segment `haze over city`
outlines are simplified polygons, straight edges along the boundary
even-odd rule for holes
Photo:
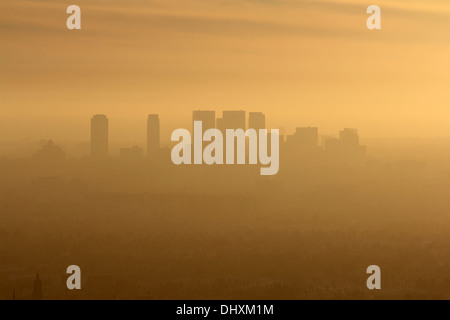
[[[0,0],[0,300],[80,299],[197,300],[312,299],[448,299],[450,279],[450,197],[450,89],[450,3],[446,0],[380,0],[382,30],[367,30],[367,3],[357,0],[76,0],[82,16],[82,30],[67,30],[67,3],[55,0]],[[274,129],[280,131],[279,160],[272,176],[261,176],[260,165],[177,165],[171,159],[171,133],[178,128],[193,129],[195,121],[202,121],[202,131],[209,129]],[[82,290],[71,290],[65,283],[67,266],[79,266],[82,276]],[[378,265],[382,274],[382,290],[370,290],[366,284],[368,266]]]
[[[285,127],[288,133],[294,132],[296,126],[318,126],[325,133],[337,132],[342,127],[356,127],[367,138],[392,137],[449,137],[450,133],[447,123],[450,79],[448,75],[450,47],[448,40],[450,5],[444,0],[416,1],[377,1],[382,9],[383,29],[372,33],[365,26],[367,4],[356,0],[292,1],[268,1],[230,0],[224,1],[176,0],[126,1],[80,0],[76,2],[82,9],[83,29],[78,32],[65,32],[66,4],[56,0],[36,1],[0,1],[2,49],[0,63],[0,87],[2,98],[2,116],[0,120],[0,141],[17,141],[28,139],[88,140],[89,123],[85,120],[94,113],[108,114],[114,124],[111,135],[113,141],[133,142],[145,136],[145,124],[141,119],[150,113],[158,113],[164,121],[162,136],[168,138],[174,129],[188,126],[191,110],[200,109],[224,110],[229,109],[257,110],[271,115],[268,127]]]

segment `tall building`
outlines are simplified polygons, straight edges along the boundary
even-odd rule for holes
[[[91,157],[97,159],[103,159],[108,157],[109,147],[109,140],[108,136],[109,126],[109,121],[106,115],[94,115],[91,121]]]
[[[233,130],[239,129],[246,130],[246,112],[241,110],[242,111],[224,111],[221,119],[217,119],[217,128],[223,133],[224,139],[223,137],[224,146],[227,146],[228,141],[226,135],[226,130],[231,129],[235,129]],[[238,157],[238,144],[236,143],[234,147],[234,160],[236,164]]]
[[[216,118],[215,111],[206,111],[196,110],[198,111],[193,111],[193,125],[195,121],[202,121],[203,130],[203,134],[207,129],[212,129],[216,127]]]
[[[258,130],[267,128],[266,127],[266,118],[264,114],[260,112],[250,112],[249,115],[249,129],[253,129]]]
[[[338,162],[350,164],[360,164],[365,162],[366,156],[366,146],[360,146],[358,131],[355,129],[351,129],[347,128],[339,132],[339,139],[328,139],[324,145],[326,154],[328,160],[334,162]]]
[[[357,148],[359,145],[359,138],[358,131],[355,129],[351,129],[347,128],[343,130],[339,134],[341,142],[344,147],[353,148]]]
[[[326,146],[328,142],[332,140],[336,140],[335,136],[331,135],[321,135],[320,138],[320,144],[323,149],[325,149]]]
[[[317,149],[319,144],[319,139],[318,128],[312,127],[300,127],[295,129],[297,130],[294,135],[288,137],[288,143],[291,144],[294,148],[298,148],[304,150],[306,149],[309,150]]]
[[[148,116],[147,125],[147,155],[152,158],[153,158],[157,157],[160,151],[160,124],[159,115],[155,114],[151,114]]]
[[[225,133],[226,128],[227,129],[241,129],[245,130],[246,128],[246,112],[241,110],[242,111],[223,111],[223,117],[220,119],[218,119],[218,129]]]

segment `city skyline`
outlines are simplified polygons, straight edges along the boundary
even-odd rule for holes
[[[447,125],[450,81],[446,74],[450,49],[445,39],[450,23],[450,4],[441,0],[430,0],[425,3],[381,0],[378,4],[383,10],[383,30],[371,33],[365,26],[367,6],[355,0],[293,1],[245,1],[229,0],[227,7],[217,0],[208,1],[192,0],[185,3],[173,0],[131,1],[122,4],[118,1],[84,0],[78,3],[86,14],[84,28],[77,33],[68,33],[64,22],[66,6],[56,0],[36,1],[17,0],[0,4],[7,27],[0,30],[4,45],[0,83],[2,87],[2,116],[0,120],[0,141],[15,141],[37,136],[47,139],[73,140],[86,132],[85,118],[95,112],[107,115],[116,122],[110,136],[114,140],[121,136],[132,142],[147,129],[139,126],[149,107],[166,120],[167,131],[184,126],[183,122],[197,106],[208,106],[217,112],[229,106],[242,106],[249,110],[257,110],[271,115],[269,126],[274,127],[282,125],[288,128],[312,124],[329,133],[336,132],[342,127],[357,127],[367,137],[450,137],[450,130]]]
[[[367,154],[367,148],[360,145],[360,139],[357,129],[345,128],[339,132],[338,136],[320,136],[318,127],[297,127],[294,134],[280,137],[280,144],[281,152],[293,159],[299,156],[298,161],[306,161],[317,160],[325,155],[329,160],[347,163],[357,163],[363,161]],[[169,148],[177,144],[173,141],[169,147],[161,144],[160,119],[158,114],[148,114],[147,121],[146,150],[137,144],[120,147],[117,153],[110,155],[109,118],[105,115],[96,114],[91,119],[91,137],[89,158],[99,161],[118,156],[122,159],[133,162],[144,158],[148,158],[157,162],[168,161]],[[226,144],[225,134],[228,129],[254,130],[258,134],[259,130],[266,129],[270,132],[270,128],[265,128],[266,115],[261,112],[249,112],[247,118],[247,112],[243,110],[232,111],[227,109],[222,112],[222,117],[216,116],[215,112],[208,110],[194,110],[192,114],[192,123],[205,121],[206,127],[201,134],[202,138],[206,130],[217,128],[223,134],[223,145]],[[33,154],[34,158],[43,161],[60,161],[66,157],[65,151],[50,140]],[[245,141],[245,152],[247,158],[251,154],[249,141]],[[195,129],[191,128],[190,132],[193,137]],[[237,149],[234,150],[235,157],[237,157]],[[208,142],[203,145],[204,150]],[[194,146],[190,149],[192,154]],[[235,144],[235,149],[239,145]]]
[[[56,0],[0,0],[0,34],[1,42],[0,63],[0,300],[153,300],[157,308],[150,313],[214,316],[270,314],[278,318],[292,313],[278,301],[321,300],[449,300],[450,266],[450,126],[450,58],[450,0],[380,0],[376,3],[351,0],[80,0],[70,4]],[[161,300],[171,300],[168,307]]]

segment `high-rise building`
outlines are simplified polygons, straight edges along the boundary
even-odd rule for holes
[[[220,119],[218,119],[218,129],[225,133],[226,128],[227,129],[241,129],[245,130],[246,128],[246,112],[244,111],[223,111],[223,117]]]
[[[325,149],[326,145],[327,145],[328,141],[337,139],[334,137],[336,136],[330,135],[321,135],[320,138],[320,144],[323,149]]]
[[[350,164],[354,164],[363,163],[366,158],[366,146],[360,146],[358,131],[355,129],[351,129],[347,128],[339,132],[339,139],[335,139],[337,138],[327,140],[324,146],[328,161],[340,162]]]
[[[343,147],[352,148],[357,148],[359,145],[359,138],[358,131],[355,129],[345,128],[344,130],[340,131],[340,134],[339,134],[341,142],[343,146]]]
[[[147,125],[147,155],[152,158],[153,158],[157,157],[160,151],[160,124],[159,115],[155,114],[151,114],[148,116]]]
[[[216,118],[215,111],[206,111],[196,110],[198,111],[193,111],[193,125],[195,121],[202,121],[203,134],[207,129],[212,129],[216,127]]]
[[[267,128],[266,127],[266,118],[264,114],[260,112],[250,112],[249,115],[249,129],[253,129],[258,130]]]
[[[288,143],[291,144],[295,148],[301,149],[305,150],[306,149],[310,150],[318,148],[319,135],[318,134],[318,128],[312,127],[300,127],[295,129],[297,130],[294,135],[288,137]]]
[[[91,121],[91,157],[95,159],[103,159],[108,157],[109,147],[109,140],[108,135],[109,127],[109,123],[108,119],[106,115],[94,115]]]
[[[246,130],[246,112],[241,110],[242,111],[223,111],[223,115],[221,119],[217,119],[217,127],[223,134],[224,138],[224,145],[226,146],[228,143],[226,135],[226,131],[229,129],[235,129],[233,130],[239,129]],[[238,145],[237,142],[234,146],[234,152],[235,164],[238,157]]]

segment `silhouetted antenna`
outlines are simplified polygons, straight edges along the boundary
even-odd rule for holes
[[[39,274],[37,274],[34,282],[34,286],[32,295],[32,299],[35,300],[42,300],[43,298],[42,282],[40,279]]]

